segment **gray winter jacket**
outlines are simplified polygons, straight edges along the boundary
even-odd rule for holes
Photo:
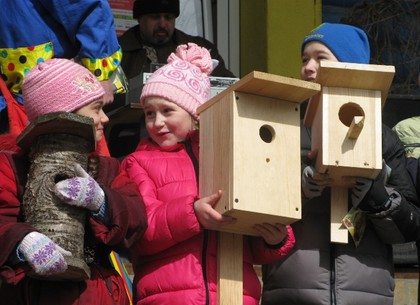
[[[392,305],[394,293],[393,265],[391,244],[415,240],[419,233],[419,223],[420,215],[415,190],[405,168],[405,159],[404,148],[396,135],[387,127],[383,125],[383,157],[386,163],[392,170],[386,186],[388,193],[392,192],[396,195],[389,210],[379,213],[369,213],[365,233],[357,248],[350,236],[348,244],[330,243],[330,198],[329,189],[324,190],[322,196],[302,203],[302,219],[292,225],[296,239],[295,247],[286,259],[279,263],[263,266],[263,285],[262,305],[280,304],[285,305],[293,304],[304,305],[314,304],[331,305]],[[306,128],[302,127],[302,155],[306,156],[310,147],[309,132]]]

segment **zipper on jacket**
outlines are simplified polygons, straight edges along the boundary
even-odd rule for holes
[[[204,229],[203,234],[202,258],[202,267],[203,281],[205,286],[206,300],[205,305],[209,305],[210,304],[209,295],[209,291],[207,275],[207,262],[206,258],[207,258],[208,235],[208,231]],[[199,164],[197,159],[193,151],[192,144],[191,140],[184,141],[184,145],[189,156],[193,164],[195,170],[197,186],[200,184],[198,184],[199,172]]]
[[[187,153],[191,160],[192,161],[195,172],[197,185],[198,187],[199,169],[199,164],[197,159],[193,151],[192,145],[192,141],[189,139],[183,142]]]
[[[330,293],[331,305],[335,305],[336,303],[336,264],[335,266],[336,261],[335,256],[336,256],[335,245],[334,243],[330,243]]]
[[[202,263],[202,269],[203,279],[205,287],[206,299],[205,305],[209,305],[210,304],[209,295],[209,290],[207,276],[207,259],[206,261],[207,256],[208,236],[208,231],[206,230],[204,230],[203,235],[203,240]]]

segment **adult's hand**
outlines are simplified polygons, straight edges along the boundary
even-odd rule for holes
[[[105,91],[105,94],[103,98],[104,105],[106,105],[111,104],[114,100],[114,93],[113,84],[111,80],[105,80],[100,82],[102,86]]]

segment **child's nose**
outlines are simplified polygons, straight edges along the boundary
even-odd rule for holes
[[[154,124],[157,126],[161,126],[164,125],[165,121],[165,117],[161,114],[160,113],[156,113]]]
[[[101,121],[103,125],[105,125],[109,123],[109,118],[101,108]]]
[[[305,67],[305,71],[306,70],[309,72],[316,72],[319,65],[319,62],[313,59],[310,59],[307,63]]]

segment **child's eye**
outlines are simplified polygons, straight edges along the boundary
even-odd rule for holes
[[[165,113],[168,113],[173,111],[173,109],[171,108],[166,108],[162,111]]]
[[[153,114],[153,112],[151,111],[145,111],[145,115],[148,117],[152,116]]]

